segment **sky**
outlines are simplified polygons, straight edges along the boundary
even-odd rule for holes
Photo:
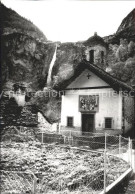
[[[86,40],[90,37],[96,32],[102,37],[113,34],[116,32],[120,24],[124,18],[131,11],[135,8],[135,1],[88,1],[82,0],[78,1],[64,0],[40,0],[42,1],[36,0],[1,0],[2,3],[7,7],[11,8],[19,14],[27,19],[31,20],[40,30],[44,33],[48,40],[54,41],[69,42],[74,42],[79,41]]]

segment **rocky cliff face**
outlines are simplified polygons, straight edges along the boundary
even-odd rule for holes
[[[58,45],[56,56],[56,60],[53,67],[52,72],[52,87],[55,89],[60,90],[64,85],[68,79],[70,79],[74,73],[74,71],[78,65],[83,59],[85,56],[84,47],[79,45],[75,43],[65,43]]]
[[[109,72],[114,76],[130,85],[132,85],[135,81],[135,36],[135,9],[133,9],[123,20],[120,25],[115,34],[108,36],[109,37],[104,37],[104,39],[109,45],[109,47],[107,59],[109,67],[108,68]]]
[[[61,96],[54,90],[60,90],[72,76],[77,68],[79,63],[86,58],[85,54],[86,48],[83,42],[73,43],[57,43],[56,59],[52,68],[51,79],[52,79],[51,84],[47,89],[47,79],[50,66],[56,47],[56,43],[45,42],[46,38],[32,23],[26,20],[13,11],[2,5],[3,19],[2,26],[3,30],[2,39],[2,88],[5,92],[1,98],[2,102],[1,117],[6,124],[7,125],[24,125],[30,126],[32,123],[37,126],[37,112],[41,112],[51,124],[60,120]],[[115,34],[109,37],[104,38],[108,45],[107,58],[107,63],[111,71],[110,73],[122,80],[130,84],[135,78],[134,66],[135,48],[135,22],[134,18],[135,10],[133,10],[123,21]],[[22,103],[22,96],[20,100],[18,96],[13,98],[9,98],[9,94],[7,97],[7,92],[20,92],[20,90],[25,93],[25,99]],[[127,38],[127,43],[122,39]],[[12,106],[13,104],[12,111],[8,107]],[[20,106],[24,103],[24,107]],[[36,94],[40,93],[40,95]]]
[[[28,114],[30,118],[28,123],[28,117],[24,118],[24,113],[22,109],[16,114],[17,106],[12,107],[12,114],[6,110],[7,104],[11,104],[11,100],[9,95],[5,101],[2,97],[3,106],[1,111],[2,115],[7,115],[4,118],[4,123],[8,124],[9,122],[5,118],[11,118],[15,117],[15,119],[10,119],[10,123],[12,121],[18,125],[19,121],[21,125],[25,123],[31,125],[33,121],[34,119],[32,115],[29,115],[28,107],[27,106],[27,101],[29,101],[34,94],[36,92],[43,89],[46,85],[49,67],[51,61],[55,50],[55,44],[51,43],[42,43],[27,35],[22,34],[18,33],[14,33],[2,36],[2,87],[3,91],[9,92],[10,95],[13,92],[14,99],[18,99],[18,107],[20,104],[25,104],[26,112],[26,116]],[[25,102],[21,102],[22,95],[16,94],[20,88],[22,92],[26,92],[25,98]],[[16,91],[13,87],[18,83],[18,88]],[[21,89],[21,84],[26,89],[24,90]],[[19,118],[16,118],[17,115]],[[22,116],[23,118],[20,118]],[[32,94],[33,91],[33,95]]]
[[[2,28],[1,45],[1,49],[2,75],[1,80],[2,84],[1,107],[0,117],[1,115],[2,124],[9,125],[19,125],[28,126],[37,125],[37,111],[40,111],[32,103],[28,104],[37,91],[42,90],[46,86],[46,82],[48,74],[49,66],[53,56],[55,49],[55,44],[46,42],[46,38],[44,34],[33,24],[29,21],[22,17],[12,10],[7,8],[1,3],[1,17],[2,21],[0,27]],[[37,110],[33,114],[33,110]],[[17,93],[19,92],[24,94]]]
[[[123,38],[123,39],[127,39],[128,43],[130,41],[134,41],[135,43],[135,9],[133,9],[123,20],[116,32],[115,34],[105,37],[104,36],[104,40],[108,43],[113,44],[118,44],[120,43],[120,39]]]
[[[133,9],[123,20],[118,29],[116,33],[116,35],[117,35],[121,36],[121,38],[127,38],[125,39],[129,38],[131,40],[135,40],[135,9]]]
[[[10,82],[14,83],[19,82],[23,82],[29,88],[36,90],[43,88],[45,86],[48,73],[49,66],[54,52],[55,46],[54,44],[41,43],[37,41],[33,38],[23,34],[17,33],[13,33],[11,34],[2,36],[2,81],[4,89],[6,86],[11,89],[11,85],[6,84]]]

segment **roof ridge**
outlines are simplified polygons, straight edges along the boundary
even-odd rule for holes
[[[87,69],[91,71],[95,74],[100,78],[110,85],[114,90],[118,92],[122,89],[122,91],[128,92],[133,90],[134,89],[130,86],[121,81],[110,74],[101,68],[96,65],[92,64],[88,61],[87,62],[85,58],[84,60],[80,62],[76,68],[74,69],[74,73],[69,79],[65,80],[66,81],[62,83],[59,87],[55,87],[55,89],[60,89],[60,90],[65,88],[75,80],[85,69]]]
[[[116,84],[121,84],[131,90],[134,89],[132,87],[120,80],[107,72],[100,67],[94,64],[92,64],[89,62],[85,60],[84,61],[84,62],[81,63],[84,63],[85,61],[85,64],[88,66],[89,65],[96,70],[97,68],[97,70],[102,72],[108,76],[109,78],[113,79],[113,82],[114,80]]]
[[[90,64],[93,65],[94,68],[95,66],[99,69],[113,78],[123,83],[125,83],[114,76],[110,74],[100,67],[95,64]],[[128,84],[127,83],[127,85],[128,85]]]

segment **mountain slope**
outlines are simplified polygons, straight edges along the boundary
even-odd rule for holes
[[[47,84],[48,72],[50,68],[50,64],[54,55],[54,52],[56,47],[56,43],[50,42],[42,43],[47,40],[43,35],[32,23],[18,15],[18,14],[2,5],[3,19],[2,23],[3,27],[2,42],[2,76],[3,90],[14,91],[13,87],[17,85],[22,89],[22,84],[26,90],[27,98],[25,106],[28,106],[26,110],[27,110],[29,106],[33,106],[36,111],[40,111],[46,118],[50,123],[56,122],[60,120],[60,116],[61,96],[54,95],[50,98],[49,94],[57,94],[56,89],[61,90],[72,76],[78,67],[78,65],[82,60],[86,58],[85,52],[86,48],[81,42],[75,43],[57,43],[56,59],[52,68],[51,76],[52,80],[51,84],[51,88],[46,88]],[[107,59],[108,65],[112,70],[112,74],[119,79],[130,84],[135,80],[135,65],[134,61],[135,57],[135,42],[130,41],[134,38],[135,32],[134,27],[135,27],[133,19],[134,9],[131,14],[129,14],[128,18],[124,19],[116,34],[110,37],[109,41],[106,40],[108,43],[108,55]],[[8,97],[3,99],[4,107],[3,113],[5,110],[7,114],[6,118],[11,118],[10,121],[14,120],[9,116],[16,115],[18,118],[19,114],[23,116],[19,109],[17,113],[15,112],[10,115],[6,107],[13,104]],[[129,40],[119,40],[125,36]],[[40,96],[35,94],[35,93],[40,94]],[[16,110],[17,104],[14,110]],[[17,123],[15,119],[14,123]]]
[[[0,4],[1,21],[2,34],[10,34],[16,32],[22,33],[30,36],[36,39],[42,40],[43,41],[47,41],[47,39],[43,33],[30,21],[22,17],[17,13],[11,9],[10,9],[6,7],[1,3]]]
[[[121,33],[123,30],[123,32],[128,31],[130,36],[131,35],[132,35],[133,30],[134,32],[133,36],[134,34],[135,36],[135,7],[122,21],[116,33],[117,34]]]
[[[132,41],[134,41],[135,43],[135,7],[122,21],[115,34],[105,37],[104,38],[105,41],[111,44],[119,44],[120,40],[120,38],[126,39],[129,41],[127,42]]]

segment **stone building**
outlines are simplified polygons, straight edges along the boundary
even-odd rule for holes
[[[107,132],[113,134],[125,134],[128,130],[132,129],[134,121],[134,98],[132,92],[132,88],[126,84],[116,79],[106,72],[101,68],[87,61],[83,61],[78,67],[75,72],[73,76],[69,79],[65,88],[64,89],[65,93],[62,97],[61,122],[61,126],[60,128],[62,133],[69,133],[81,135],[83,134],[98,133],[102,133]]]
[[[83,43],[86,49],[85,52],[86,56],[86,60],[93,64],[95,64],[103,68],[104,70],[107,65],[107,55],[108,45],[104,42],[103,38],[102,38],[95,33],[94,36],[90,37],[88,40]]]

